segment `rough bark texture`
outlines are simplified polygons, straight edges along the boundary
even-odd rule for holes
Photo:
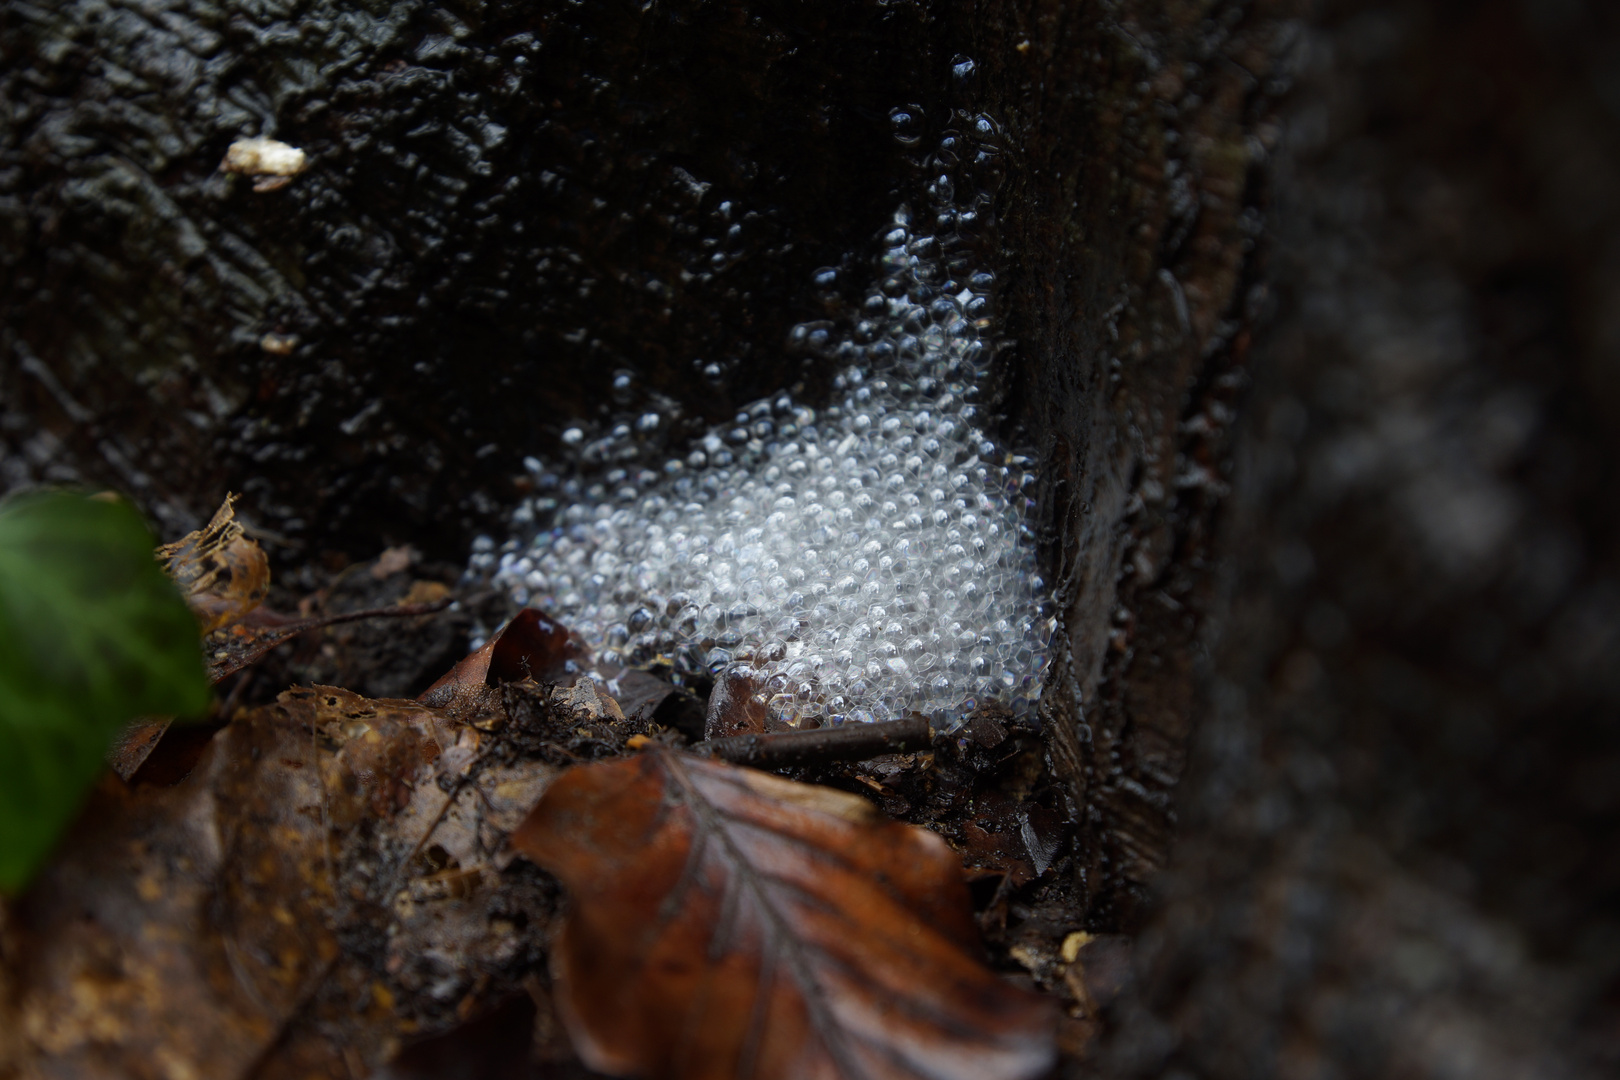
[[[668,394],[701,426],[804,376],[783,345],[790,326],[823,313],[810,288],[814,269],[859,256],[893,204],[899,169],[887,113],[916,95],[940,101],[948,81],[924,8],[910,4],[527,3],[514,0],[236,0],[85,0],[41,6],[14,0],[0,23],[0,185],[5,483],[83,478],[132,491],[173,531],[193,523],[227,487],[246,490],[252,514],[292,545],[289,557],[369,546],[386,535],[462,559],[472,530],[503,518],[524,454],[558,450],[556,435],[574,419],[597,424]],[[263,194],[215,170],[233,139],[271,135],[309,153],[310,169],[284,189]],[[298,338],[287,356],[260,347],[267,332]],[[621,369],[638,377],[616,400],[609,384]]]
[[[1005,130],[1007,177],[999,196],[1006,433],[1042,456],[1041,518],[1063,628],[1044,706],[1049,759],[1083,825],[1072,858],[1090,930],[1144,931],[1140,982],[1099,1067],[1122,1075],[1574,1075],[1620,1056],[1616,817],[1620,817],[1620,567],[1615,528],[1620,392],[1620,154],[1616,32],[1593,4],[1296,3],[1283,0],[568,2],[561,0],[80,0],[51,6],[3,0],[0,15],[0,487],[74,478],[130,490],[172,534],[195,525],[231,487],[289,567],[407,542],[452,561],[516,499],[524,454],[567,456],[557,437],[571,423],[602,433],[653,404],[681,413],[656,438],[677,440],[792,382],[813,398],[828,362],[784,347],[790,326],[841,312],[811,284],[819,266],[865,275],[873,232],[919,179],[893,137],[889,111],[905,105],[936,136],[957,109],[986,110]],[[277,136],[312,154],[309,172],[268,194],[214,171],[232,139]],[[1229,440],[1253,373],[1236,498]],[[262,347],[267,332],[298,338],[286,356]]]
[[[1062,630],[1044,705],[1053,768],[1067,779],[1084,828],[1076,856],[1088,924],[1097,929],[1133,929],[1147,883],[1162,865],[1173,830],[1172,791],[1180,777],[1191,715],[1198,616],[1208,604],[1212,517],[1227,484],[1228,434],[1257,305],[1264,300],[1254,242],[1262,228],[1267,150],[1274,139],[1275,58],[1284,42],[1288,4],[1185,3],[1066,5],[1052,1],[1015,14],[1003,5],[985,5],[980,53],[992,58],[993,95],[1019,122],[1020,168],[1008,195],[1004,238],[1013,263],[1009,332],[1017,342],[1007,402],[1042,451],[1042,505]]]

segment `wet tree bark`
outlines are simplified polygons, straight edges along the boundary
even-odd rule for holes
[[[1017,265],[1011,332],[1018,343],[1008,403],[1042,446],[1042,506],[1063,634],[1044,705],[1052,766],[1069,781],[1075,812],[1084,822],[1075,868],[1093,927],[1128,930],[1137,925],[1146,885],[1162,867],[1173,831],[1172,792],[1180,779],[1191,718],[1201,614],[1208,608],[1214,512],[1229,483],[1229,432],[1243,387],[1254,319],[1265,302],[1264,264],[1256,247],[1268,198],[1267,165],[1276,137],[1277,62],[1288,31],[1289,4],[1110,4],[1086,10],[1052,2],[1012,17],[995,5],[983,9],[998,93],[1023,123],[1024,168],[1008,204],[1008,241]]]
[[[963,110],[993,116],[1009,149],[999,207],[1004,435],[1040,452],[1040,523],[1062,629],[1042,708],[1049,754],[1079,825],[1070,859],[1087,929],[1141,932],[1140,979],[1096,1068],[1121,1075],[1580,1073],[1620,1059],[1616,936],[1620,584],[1615,547],[1620,156],[1614,26],[1580,5],[1104,1],[607,3],[76,0],[51,6],[4,0],[0,19],[0,486],[76,480],[126,489],[177,535],[235,488],[285,566],[407,542],[457,560],[478,531],[498,531],[526,480],[524,455],[566,460],[565,427],[602,433],[652,407],[675,417],[641,448],[649,456],[789,383],[813,396],[829,365],[784,347],[790,326],[843,310],[812,284],[818,267],[860,273],[871,236],[917,178],[890,119],[902,107],[936,136]],[[215,170],[232,140],[260,133],[303,147],[313,164],[286,189],[262,193]]]

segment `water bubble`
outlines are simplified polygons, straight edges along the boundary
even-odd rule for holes
[[[837,268],[828,267],[817,270],[812,276],[812,286],[818,298],[829,301],[837,299],[838,295],[839,275]]]
[[[922,138],[922,111],[914,106],[894,108],[889,115],[890,129],[893,136],[899,144],[910,149],[920,145]]]

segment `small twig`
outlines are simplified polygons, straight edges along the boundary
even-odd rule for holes
[[[834,761],[863,760],[881,755],[926,750],[932,745],[932,731],[925,717],[915,715],[901,720],[879,723],[853,723],[837,727],[775,733],[731,736],[702,742],[693,747],[694,752],[718,758],[736,764],[762,768],[803,765]]]
[[[452,597],[426,604],[403,605],[308,618],[270,630],[249,642],[240,653],[233,653],[210,668],[210,680],[215,683],[228,676],[249,667],[275,648],[305,632],[333,625],[370,618],[391,617],[399,618],[434,614],[450,606]]]
[[[218,717],[228,722],[231,718],[238,703],[241,698],[246,687],[256,676],[258,672],[250,671],[242,674],[236,681],[224,700],[220,703],[216,713]]]

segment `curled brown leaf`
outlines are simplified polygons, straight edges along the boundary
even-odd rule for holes
[[[262,603],[268,591],[270,576],[267,557],[257,543],[245,535],[242,525],[234,518],[235,495],[229,493],[208,524],[178,541],[158,548],[156,554],[180,589],[205,634],[240,621]]]
[[[615,1074],[690,1080],[778,1077],[968,1080],[1039,1076],[1054,1061],[1055,1010],[1048,1001],[1005,982],[976,959],[977,935],[957,858],[935,834],[882,818],[855,796],[660,748],[636,756],[574,769],[555,782],[511,842],[562,880],[572,904],[553,954],[559,1006],[580,1054],[592,1068]]]

